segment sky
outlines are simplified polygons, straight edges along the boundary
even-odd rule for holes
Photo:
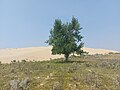
[[[120,4],[120,0],[0,0],[0,48],[14,48],[31,47],[42,46],[46,46],[48,45],[44,42],[49,39],[48,38],[50,30],[53,26],[55,18],[56,19],[60,19],[64,22],[70,22],[72,17],[72,16],[76,17],[79,21],[82,28],[81,33],[84,37],[83,39],[84,45],[85,47],[96,48],[107,49],[120,51]]]

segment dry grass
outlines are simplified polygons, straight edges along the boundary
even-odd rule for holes
[[[27,86],[28,89],[26,90],[120,90],[120,62],[119,58],[115,59],[114,58],[116,55],[116,54],[111,55],[91,55],[83,57],[70,57],[69,62],[65,63],[59,59],[48,61],[41,61],[43,62],[37,61],[31,61],[27,62],[24,60],[21,62],[15,62],[15,61],[9,64],[1,64],[0,67],[0,90],[10,90],[10,88],[9,81],[13,80],[17,80],[22,81],[25,77],[29,77],[29,83]],[[119,56],[120,58],[120,54],[117,54],[118,57]],[[106,60],[105,58],[106,56],[107,58]],[[109,61],[108,59],[109,57],[110,59]]]

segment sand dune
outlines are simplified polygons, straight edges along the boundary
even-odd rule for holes
[[[4,49],[0,49],[0,61],[3,63],[9,63],[13,60],[17,60],[15,61],[20,60],[18,61],[23,60],[25,60],[23,59],[28,60],[34,60],[38,61],[45,60],[50,60],[51,57],[53,59],[63,57],[63,55],[51,55],[51,48],[53,47],[49,46],[46,46],[48,47],[37,47],[23,48],[18,48],[14,49],[16,48],[12,49],[14,48]],[[102,54],[106,54],[110,52],[116,52],[116,51],[101,49],[86,48],[82,48],[86,51],[90,53],[88,54],[97,54],[95,53]]]
[[[87,52],[90,52],[88,53],[93,55],[94,54],[109,54],[107,53],[111,52],[115,53],[119,51],[108,50],[104,49],[100,49],[88,48],[84,47],[83,50]]]

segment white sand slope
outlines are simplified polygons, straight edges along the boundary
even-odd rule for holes
[[[25,48],[21,48],[11,49],[13,48],[5,49],[0,49],[0,61],[3,63],[9,63],[13,60],[19,61],[24,60],[34,60],[38,61],[45,60],[50,60],[50,58],[54,59],[56,58],[60,58],[64,56],[62,55],[52,55],[51,52],[51,48],[53,47],[49,46],[46,46],[48,47],[35,47]],[[115,51],[110,50],[98,49],[86,48],[82,48],[86,51],[90,53],[88,54],[97,54],[95,53],[102,54],[106,54],[110,52],[117,52]]]
[[[83,50],[87,52],[90,52],[88,53],[93,55],[94,54],[108,54],[110,52],[117,53],[118,51],[109,50],[103,49],[98,49],[88,48],[84,47]]]

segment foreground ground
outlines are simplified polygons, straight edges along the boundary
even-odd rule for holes
[[[120,90],[120,54],[111,54],[107,55],[90,55],[83,57],[70,57],[70,61],[66,63],[61,60],[63,59],[58,59],[54,60],[41,62],[39,61],[31,61],[27,62],[24,60],[23,60],[20,62],[16,62],[14,61],[9,64],[1,64],[0,67],[0,90],[10,90],[10,81],[13,80],[17,80],[21,81],[27,77],[29,78],[29,82],[26,84],[25,88],[28,90]]]

